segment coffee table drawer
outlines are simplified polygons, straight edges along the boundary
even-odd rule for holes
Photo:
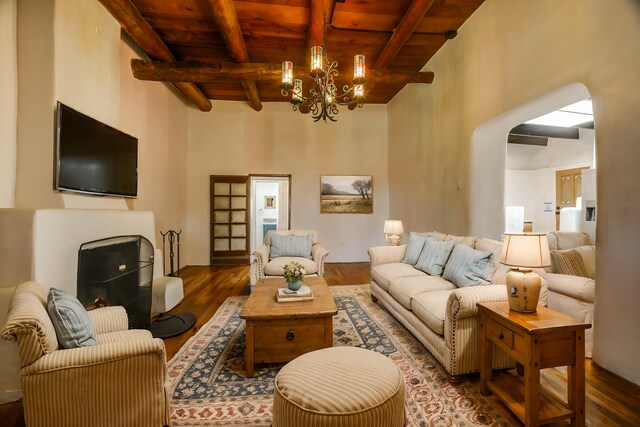
[[[290,360],[304,353],[325,347],[326,327],[326,318],[311,318],[309,319],[293,319],[256,322],[254,326],[254,347],[255,361],[272,362]]]

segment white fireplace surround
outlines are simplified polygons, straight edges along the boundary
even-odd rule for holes
[[[148,239],[155,249],[155,221],[153,212],[143,211],[77,209],[0,209],[0,325],[5,324],[9,300],[12,294],[12,288],[25,281],[34,280],[47,289],[53,286],[76,295],[78,249],[82,243],[114,236],[129,235],[141,235]],[[0,403],[17,400],[21,396],[19,376],[17,343],[0,339],[0,360],[6,361],[0,368]],[[161,264],[157,262],[158,266],[153,270],[162,272]]]

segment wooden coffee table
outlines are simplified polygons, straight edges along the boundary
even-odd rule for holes
[[[255,363],[287,362],[307,352],[333,346],[333,317],[337,312],[337,308],[323,277],[305,277],[303,283],[312,289],[314,300],[277,303],[275,294],[278,288],[287,287],[284,278],[263,279],[257,282],[240,315],[246,322],[246,342],[245,357],[247,378],[253,376]]]

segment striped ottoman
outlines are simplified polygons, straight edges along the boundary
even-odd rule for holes
[[[352,347],[333,347],[307,353],[295,359],[282,368],[275,379],[273,414],[273,427],[399,427],[404,425],[404,402],[405,390],[404,379],[398,368],[385,356],[369,350]]]

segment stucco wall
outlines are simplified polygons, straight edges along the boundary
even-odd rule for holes
[[[384,244],[383,225],[388,216],[387,154],[387,122],[386,105],[368,105],[352,112],[342,107],[336,123],[313,122],[310,116],[291,111],[289,103],[265,103],[262,111],[258,113],[250,109],[246,103],[217,101],[210,114],[189,110],[188,189],[187,249],[185,255],[186,263],[200,265],[209,263],[209,175],[292,174],[291,205],[291,228],[318,229],[319,241],[331,252],[327,260],[335,262],[368,261],[367,246]],[[374,206],[373,214],[320,214],[320,175],[373,175]]]
[[[3,59],[0,63],[0,106],[0,208],[13,207],[15,200],[15,179],[17,143],[16,137],[17,103],[17,0],[1,0],[0,5],[0,51]]]
[[[637,279],[640,275],[640,223],[637,219],[640,211],[640,123],[637,119],[640,102],[640,3],[632,0],[569,0],[561,1],[487,0],[462,27],[457,38],[448,42],[424,68],[435,71],[434,84],[423,88],[408,85],[389,105],[389,159],[390,215],[407,221],[410,229],[436,229],[453,233],[492,230],[498,233],[503,223],[504,149],[496,149],[495,163],[486,162],[475,177],[470,174],[473,156],[483,155],[473,151],[472,140],[474,130],[483,124],[518,107],[578,82],[584,83],[593,100],[598,171],[598,245],[594,360],[602,366],[640,384],[640,327],[640,312],[636,308],[640,295]],[[471,200],[475,184],[472,180],[495,184],[493,203],[478,201],[482,227],[470,227]],[[462,190],[455,189],[458,178],[462,180]]]

